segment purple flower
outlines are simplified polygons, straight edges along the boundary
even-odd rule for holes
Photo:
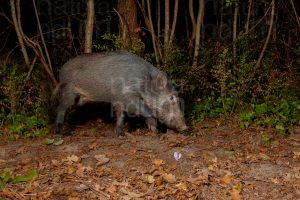
[[[174,157],[176,161],[179,161],[182,155],[182,154],[178,152],[174,152]]]

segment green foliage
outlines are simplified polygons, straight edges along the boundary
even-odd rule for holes
[[[16,114],[16,115],[11,114],[7,117],[12,119],[9,121],[11,122],[8,126],[9,134],[11,139],[14,139],[20,136],[24,136],[26,138],[37,137],[41,137],[47,135],[48,132],[47,125],[48,124],[46,120],[42,118],[40,118],[36,116],[28,116],[24,113],[20,114]]]
[[[0,114],[0,120],[1,124],[7,125],[8,129],[8,134],[10,139],[15,139],[21,136],[24,137],[37,137],[46,135],[48,131],[47,128],[47,117],[46,106],[47,102],[42,90],[41,77],[38,72],[32,74],[30,80],[26,81],[26,73],[22,71],[20,65],[1,65],[2,70],[0,75],[1,79],[0,92],[0,103],[1,107]]]
[[[97,128],[96,127],[92,127],[91,129],[90,127],[90,132],[93,134],[97,133]]]
[[[104,41],[101,43],[94,43],[93,46],[97,51],[111,51],[120,50],[122,46],[122,40],[119,36],[114,34],[106,33],[101,36],[101,39]]]
[[[208,117],[219,117],[224,115],[228,115],[230,112],[231,107],[233,103],[233,99],[231,98],[221,99],[220,97],[214,99],[207,97],[204,100],[195,104],[190,108],[188,110],[188,116],[192,117],[193,119],[197,121],[201,121]]]
[[[196,94],[193,94],[194,98],[201,98],[201,100],[189,107],[187,115],[196,120],[202,120],[207,117],[228,116],[231,114],[239,114],[241,127],[245,128],[251,125],[255,126],[274,127],[278,133],[282,133],[291,132],[293,125],[296,125],[300,120],[299,106],[300,104],[297,95],[296,88],[291,87],[286,80],[286,75],[282,74],[279,66],[277,66],[273,59],[272,54],[266,53],[263,61],[260,67],[256,68],[256,58],[260,54],[255,49],[251,40],[241,33],[238,39],[239,51],[235,60],[233,58],[232,49],[229,47],[220,47],[217,42],[217,50],[212,48],[212,44],[208,42],[203,48],[207,50],[202,52],[203,61],[207,64],[206,72],[209,72],[206,81],[207,86],[198,91]],[[199,75],[195,76],[192,74],[192,81],[199,80],[203,77]],[[293,73],[288,75],[293,81]],[[196,83],[199,89],[199,83]]]
[[[38,173],[34,170],[30,170],[24,175],[13,176],[12,172],[8,169],[3,169],[5,170],[0,171],[0,190],[1,192],[4,188],[6,183],[15,183],[26,182],[31,180],[37,177],[38,175]]]
[[[233,4],[238,3],[238,0],[226,0],[226,2],[225,6],[228,7],[229,7]]]
[[[188,52],[181,48],[180,47],[180,46],[174,43],[173,43],[165,53],[164,60],[164,64],[163,69],[170,77],[175,78],[182,77],[183,74],[187,73],[188,69],[190,69],[189,64],[189,59]]]
[[[261,135],[262,143],[263,141],[264,145],[271,145],[272,141],[272,138],[271,140],[270,136],[263,132]]]
[[[141,41],[138,34],[132,35],[131,36],[129,44],[125,44],[121,37],[119,35],[108,33],[106,33],[101,36],[101,41],[97,42],[94,42],[93,47],[98,51],[111,51],[122,50],[126,50],[133,53],[137,54],[141,54],[142,50],[144,49],[144,45]]]
[[[283,95],[273,94],[274,95],[269,95],[265,97],[263,103],[254,102],[246,109],[240,114],[240,125],[243,129],[250,125],[267,126],[275,127],[278,133],[283,134],[292,130],[291,127],[296,124],[300,121],[300,102],[297,98],[287,94]]]

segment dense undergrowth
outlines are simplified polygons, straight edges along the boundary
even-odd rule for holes
[[[197,65],[192,65],[190,52],[181,47],[187,44],[175,43],[164,57],[165,61],[161,67],[172,79],[181,96],[185,99],[185,109],[186,115],[194,124],[202,121],[207,118],[216,117],[229,118],[233,115],[238,116],[240,128],[245,128],[252,126],[274,127],[281,134],[293,132],[293,126],[299,125],[300,117],[300,105],[298,83],[299,71],[296,60],[286,60],[273,54],[283,54],[271,46],[272,51],[267,51],[260,66],[256,67],[257,58],[260,53],[251,39],[240,36],[238,53],[235,59],[232,50],[232,46],[225,44],[221,45],[221,41],[209,41],[203,44],[200,57]],[[22,70],[22,66],[17,64],[1,64],[0,82],[1,88],[0,94],[1,100],[0,123],[6,127],[8,135],[12,139],[19,137],[36,137],[46,135],[49,131],[48,109],[50,92],[45,84],[45,77],[41,76],[42,71],[35,68],[29,78],[26,78],[27,74],[26,70]],[[102,42],[94,43],[94,51],[110,51],[124,49],[140,55],[150,62],[155,63],[153,54],[146,53],[140,40],[136,40],[135,45],[128,47],[122,47],[119,36],[106,34],[102,38]],[[292,53],[295,58],[300,55],[300,44]]]
[[[0,82],[0,102],[1,106],[0,115],[0,120],[1,126],[5,125],[8,135],[10,139],[15,139],[19,137],[26,137],[24,138],[45,136],[48,132],[48,100],[49,93],[47,90],[42,76],[40,70],[35,70],[31,75],[27,77],[27,72],[23,70],[21,65],[17,64],[1,64]]]

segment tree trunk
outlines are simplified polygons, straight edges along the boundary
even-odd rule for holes
[[[249,3],[248,7],[249,5],[248,10],[247,19],[245,27],[245,34],[248,34],[249,30],[250,16],[251,18],[252,4],[253,0],[249,0],[248,5]]]
[[[223,19],[224,15],[223,17],[224,9],[223,11],[224,0],[221,0],[221,4],[220,19],[219,32],[218,36],[219,34],[219,39],[223,38],[222,37],[223,22]]]
[[[187,38],[189,38],[191,33],[190,32],[189,18],[188,9],[185,4],[184,9],[184,17],[185,25],[186,33],[185,31],[186,37]]]
[[[136,0],[136,2],[140,9],[144,18],[147,29],[150,30],[151,35],[152,39],[152,42],[155,55],[156,63],[158,65],[160,65],[162,58],[162,52],[160,43],[159,39],[155,34],[154,26],[153,24],[151,12],[151,5],[149,0],[146,1],[146,5],[145,6],[145,1],[143,0],[140,3],[139,0]]]
[[[21,22],[17,20],[22,18],[16,14],[15,0],[10,0],[11,13],[13,21],[13,22],[17,36],[21,49],[21,51],[23,55],[25,62],[28,67],[30,66],[30,63],[28,55],[26,48],[24,44],[23,36],[22,35],[22,31],[20,30]],[[21,8],[16,8],[19,9]]]
[[[171,44],[174,38],[175,29],[177,21],[178,10],[178,6],[179,0],[175,0],[174,12],[173,17],[173,21],[172,25],[171,32],[168,45],[172,45]]]
[[[195,47],[193,61],[193,65],[197,65],[198,56],[199,56],[200,45],[201,31],[201,27],[203,22],[204,10],[205,3],[204,0],[199,0],[199,6],[197,19],[196,28],[195,43]]]
[[[93,30],[94,18],[95,14],[94,5],[94,0],[87,0],[87,10],[86,8],[87,16],[85,28],[85,38],[84,49],[84,53],[92,53],[92,48]]]
[[[118,0],[117,9],[117,10],[123,23],[120,23],[119,28],[120,32],[122,36],[123,45],[125,46],[129,46],[133,45],[132,42],[131,38],[133,34],[135,34],[137,26],[138,28],[137,15],[137,10],[135,0]]]
[[[157,34],[158,38],[160,38],[161,32],[161,1],[159,0],[157,0]]]
[[[240,2],[236,1],[235,4],[234,14],[233,29],[233,57],[235,62],[236,58],[236,49],[237,35],[237,31],[238,17],[238,13],[239,7],[238,3]]]
[[[169,42],[169,38],[170,24],[170,4],[169,0],[165,0],[165,20],[164,24],[165,22],[164,30],[165,28],[164,33],[164,53],[166,53],[168,46]]]
[[[189,0],[189,12],[192,24],[192,32],[191,37],[190,39],[188,48],[191,56],[194,49],[195,40],[196,32],[196,21],[194,13],[193,0]]]

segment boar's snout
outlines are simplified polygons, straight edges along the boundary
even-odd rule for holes
[[[184,124],[184,125],[177,128],[178,131],[181,132],[186,131],[188,128],[188,126]]]

